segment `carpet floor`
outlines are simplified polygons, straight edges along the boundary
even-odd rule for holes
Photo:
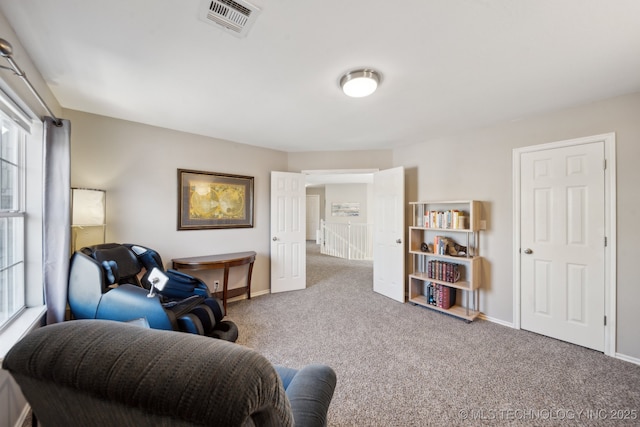
[[[487,321],[477,320],[469,324],[459,319],[410,304],[401,304],[372,291],[372,262],[349,261],[322,255],[315,244],[308,244],[307,261],[307,288],[303,290],[262,296],[230,303],[227,316],[238,324],[240,335],[238,343],[254,348],[275,364],[298,368],[311,363],[326,363],[337,372],[338,382],[329,412],[328,426],[566,426],[640,426],[640,366],[606,356],[598,352],[521,330],[516,330]],[[32,425],[28,416],[23,427]]]
[[[566,425],[640,425],[640,366],[610,357],[598,352],[528,332],[481,320],[467,324],[462,320],[418,306],[396,302],[372,291],[372,262],[348,261],[320,254],[316,245],[309,242],[307,258],[307,286],[305,290],[265,295],[228,304],[228,317],[239,325],[239,343],[257,350],[275,364],[298,368],[311,363],[326,363],[337,372],[338,382],[329,413],[329,426],[434,426],[525,425],[545,426]]]

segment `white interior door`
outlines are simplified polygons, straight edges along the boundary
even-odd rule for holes
[[[404,272],[405,258],[405,252],[403,240],[404,234],[404,168],[400,167],[374,173],[373,195],[374,209],[374,253],[373,272],[374,280],[373,287],[374,291],[400,302],[405,302],[405,276]]]
[[[305,238],[306,212],[306,201],[305,178],[304,174],[271,171],[271,293],[303,289],[306,285],[306,243]]]
[[[520,264],[521,268],[521,328],[601,351],[604,349],[605,277],[605,196],[604,142],[595,142],[522,153],[520,159],[521,200],[520,204],[521,226]]]
[[[320,195],[306,195],[306,240],[316,240],[316,234],[320,227]]]

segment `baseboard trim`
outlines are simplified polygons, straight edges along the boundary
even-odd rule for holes
[[[631,363],[638,365],[640,365],[640,358],[637,358],[629,356],[619,353],[615,353],[615,358]]]
[[[244,294],[239,296],[227,299],[227,302],[232,302],[239,301],[247,299],[247,298],[246,294]],[[251,298],[256,297],[271,293],[270,292],[270,290],[261,290],[263,291],[253,292],[251,294]]]
[[[477,317],[480,319],[499,324],[511,328],[515,328],[515,324],[487,316],[482,313]],[[630,356],[620,353],[615,353],[614,358],[622,360],[640,366],[640,358]]]
[[[29,418],[31,414],[31,408],[29,404],[30,403],[26,403],[14,427],[21,427],[25,422],[28,416]]]
[[[503,320],[487,316],[485,314],[481,313],[480,313],[478,317],[480,319],[484,320],[504,326],[511,328],[515,328],[514,324]]]
[[[271,293],[270,289],[266,289],[268,290],[264,290],[256,292],[251,294],[252,297],[256,296],[260,296],[264,295],[269,294]]]

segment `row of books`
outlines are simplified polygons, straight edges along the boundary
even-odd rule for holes
[[[425,291],[425,296],[427,300],[428,304],[436,306],[440,308],[447,309],[451,308],[455,304],[456,296],[456,289],[444,285],[428,282],[427,281]]]
[[[439,211],[430,211],[426,210],[422,215],[418,214],[417,222],[417,226],[421,227],[430,228],[453,229],[464,229],[467,227],[466,220],[467,217],[465,212],[457,210]]]
[[[453,283],[459,281],[461,276],[461,270],[462,266],[456,263],[446,262],[438,260],[430,260],[427,264],[427,276],[432,279]]]

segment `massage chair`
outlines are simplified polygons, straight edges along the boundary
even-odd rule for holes
[[[205,283],[195,277],[173,270],[165,270],[158,252],[142,246],[130,244],[107,243],[83,248],[73,254],[71,259],[68,286],[68,300],[71,314],[74,319],[100,319],[135,322],[142,321],[155,329],[173,330],[203,335],[235,342],[238,335],[237,326],[231,321],[223,320],[225,313],[221,301],[210,293]],[[162,278],[163,286],[155,286],[158,277]]]

